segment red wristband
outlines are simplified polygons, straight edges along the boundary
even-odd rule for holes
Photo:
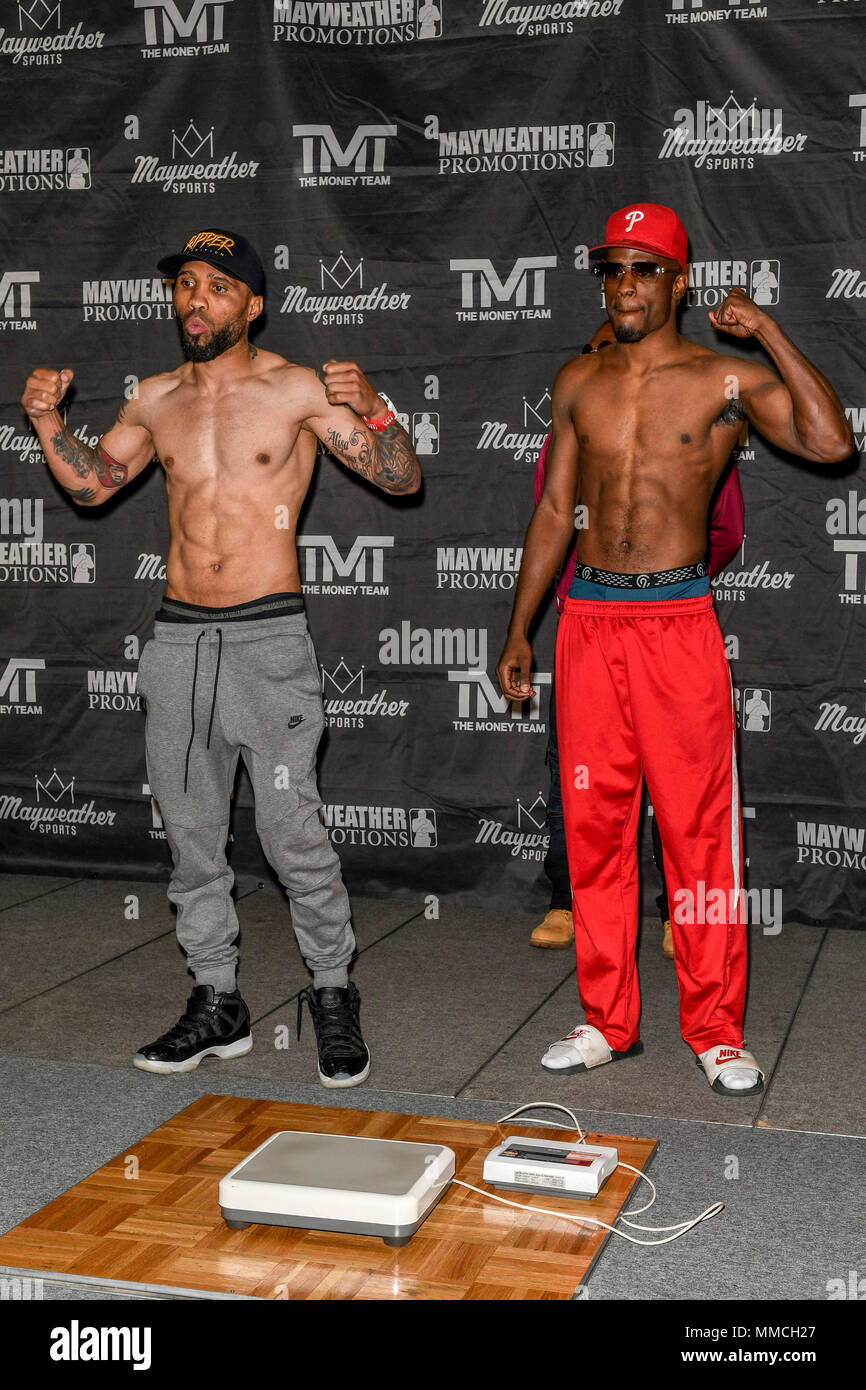
[[[383,416],[377,419],[364,416],[362,417],[368,428],[376,432],[382,431],[395,421],[396,415],[393,409],[389,409]]]

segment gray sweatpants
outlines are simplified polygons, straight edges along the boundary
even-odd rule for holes
[[[252,620],[175,623],[157,621],[140,657],[138,689],[147,703],[146,742],[149,785],[158,803],[175,865],[167,894],[177,908],[177,935],[197,984],[209,984],[218,992],[235,989],[238,922],[230,892],[235,877],[225,857],[231,795],[239,756],[243,758],[254,789],[256,826],[263,849],[286,891],[299,947],[314,976],[314,986],[344,985],[355,944],[339,861],[318,815],[320,803],[315,776],[316,752],[324,724],[318,668],[304,613]]]

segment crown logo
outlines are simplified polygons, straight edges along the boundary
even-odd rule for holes
[[[345,662],[344,657],[332,673],[322,669],[322,689],[324,694],[326,679],[342,696],[357,682],[358,686],[357,693],[363,696],[364,670],[363,664],[356,673],[352,673]]]
[[[43,0],[34,0],[28,5],[19,0],[18,8],[19,20],[19,27],[23,30],[25,18],[41,32],[45,30],[52,20],[56,20],[56,27],[60,28],[60,8],[61,0],[56,0],[54,7],[50,6]]]
[[[721,106],[717,107],[707,104],[707,125],[715,122],[727,129],[730,135],[750,133],[760,133],[761,125],[761,117],[756,105],[756,98],[753,98],[751,104],[746,108],[742,107],[731,91],[729,96]]]
[[[342,251],[331,267],[327,267],[324,262],[320,260],[321,272],[321,287],[324,291],[328,287],[326,280],[341,290],[345,290],[353,281],[357,281],[356,288],[363,289],[363,258],[353,267]]]
[[[74,775],[65,785],[60,777],[55,767],[48,781],[42,782],[38,774],[35,775],[37,803],[40,799],[40,793],[44,794],[49,800],[56,804],[60,799],[68,793],[70,802],[74,803]]]
[[[550,390],[546,390],[533,407],[524,396],[524,427],[528,427],[531,422],[530,416],[547,431],[551,428],[552,416],[550,407],[551,401]]]
[[[176,158],[179,150],[189,158],[193,158],[204,150],[213,158],[213,125],[207,135],[202,135],[191,118],[185,131],[180,136],[172,129],[172,158]]]
[[[546,820],[547,804],[540,792],[530,807],[523,807],[520,798],[517,798],[517,823],[519,828],[527,820],[538,829],[543,828]]]

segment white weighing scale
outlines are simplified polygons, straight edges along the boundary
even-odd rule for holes
[[[241,1230],[254,1223],[365,1234],[382,1237],[388,1246],[405,1246],[450,1186],[455,1170],[455,1152],[442,1145],[309,1132],[282,1131],[270,1137],[219,1181],[219,1199],[222,1216],[229,1228]]]

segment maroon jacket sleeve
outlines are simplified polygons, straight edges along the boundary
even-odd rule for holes
[[[709,527],[708,561],[709,573],[711,578],[725,568],[742,544],[744,533],[744,502],[736,462],[732,461],[722,476],[722,480],[717,490]]]
[[[534,478],[534,501],[537,507],[543,492],[545,480],[545,472],[546,458],[551,435],[552,434],[548,433],[541,448],[537,462]]]

